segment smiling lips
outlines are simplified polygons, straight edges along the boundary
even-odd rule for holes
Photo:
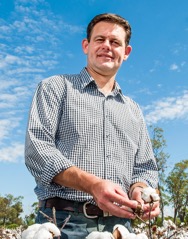
[[[100,57],[112,59],[113,59],[115,58],[111,56],[111,55],[103,53],[99,54],[96,56]]]

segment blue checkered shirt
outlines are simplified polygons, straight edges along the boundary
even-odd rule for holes
[[[27,167],[36,180],[36,185],[35,192],[40,200],[57,196],[65,199],[79,201],[87,201],[92,200],[92,196],[86,193],[58,185],[52,181],[53,177],[62,171],[67,169],[72,166],[76,166],[84,170],[104,179],[110,180],[122,186],[126,193],[129,189],[130,185],[137,182],[144,182],[153,187],[157,187],[158,176],[158,172],[148,132],[139,106],[130,98],[123,95],[117,81],[112,92],[106,96],[100,92],[94,80],[84,67],[80,74],[70,75],[56,75],[42,81],[39,85],[34,96],[30,112],[26,137],[25,152],[25,161]]]

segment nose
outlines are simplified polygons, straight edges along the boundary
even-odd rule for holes
[[[110,42],[107,38],[106,40],[104,40],[102,45],[103,49],[110,49],[111,45],[110,46]]]

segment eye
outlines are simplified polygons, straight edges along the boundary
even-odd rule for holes
[[[121,43],[120,42],[116,40],[112,40],[111,43],[112,45],[117,46],[121,46]]]
[[[96,38],[96,42],[100,42],[99,43],[104,41],[104,39],[102,38]]]

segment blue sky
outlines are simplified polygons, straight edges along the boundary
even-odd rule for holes
[[[82,51],[81,42],[85,35],[85,29],[89,21],[97,14],[107,12],[116,13],[126,18],[132,26],[132,38],[130,43],[133,49],[131,55],[121,68],[117,76],[117,80],[122,88],[124,94],[129,96],[139,103],[143,111],[147,124],[163,128],[167,145],[165,152],[170,155],[167,171],[170,171],[175,163],[188,158],[188,38],[188,0],[132,0],[30,0],[0,0],[0,7],[0,171],[0,195],[11,193],[15,196],[23,196],[24,210],[29,214],[31,204],[37,200],[33,191],[35,184],[34,180],[24,165],[24,148],[25,132],[28,114],[33,94],[39,81],[54,74],[77,73],[86,65],[86,58]]]

